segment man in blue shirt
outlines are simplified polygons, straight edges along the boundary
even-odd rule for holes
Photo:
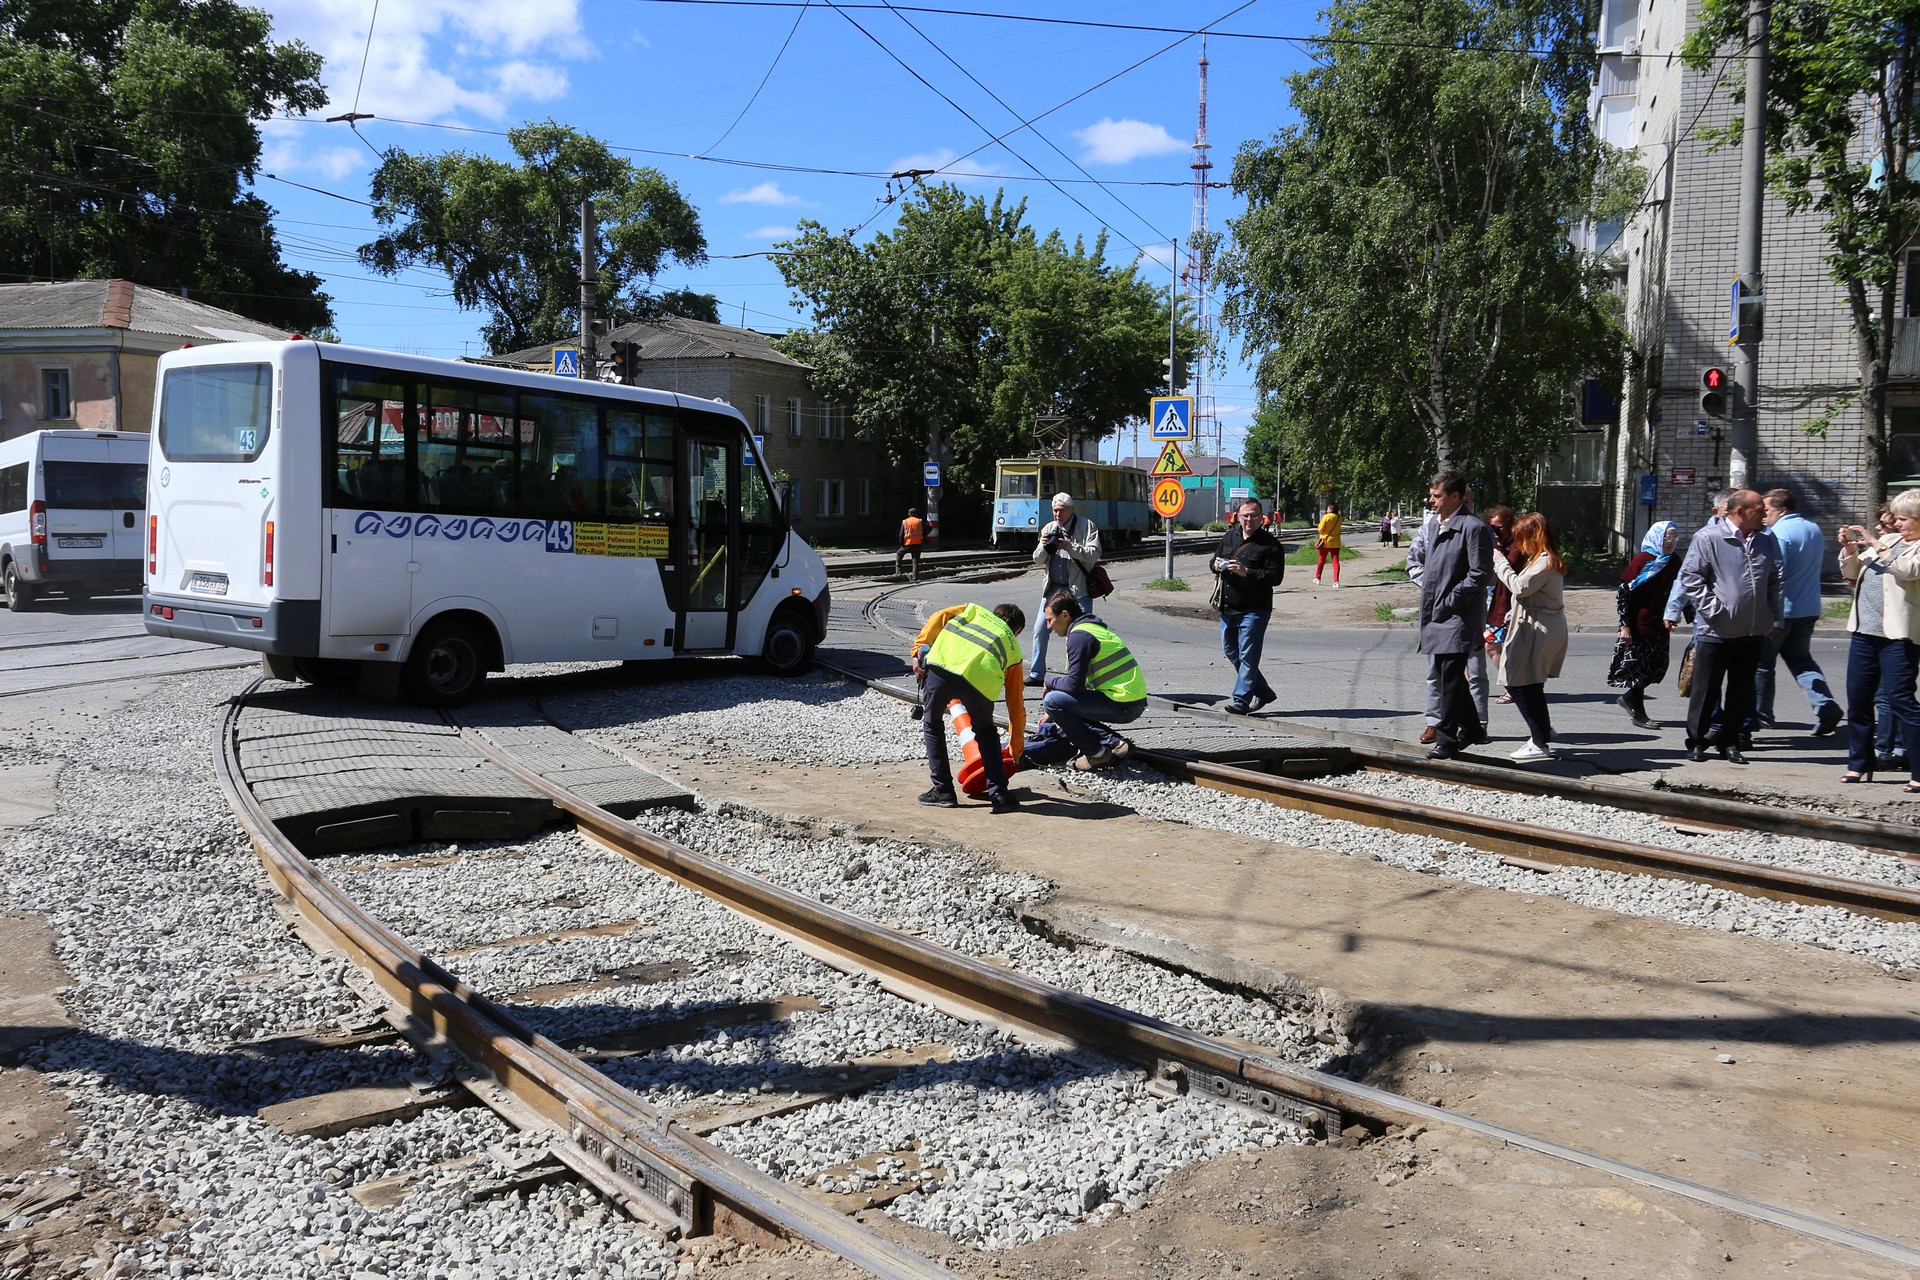
[[[1810,653],[1810,639],[1822,609],[1820,578],[1827,551],[1824,536],[1817,524],[1797,513],[1795,495],[1785,488],[1776,488],[1765,495],[1765,524],[1781,547],[1784,603],[1779,631],[1767,638],[1755,679],[1754,720],[1749,722],[1749,732],[1756,727],[1771,727],[1774,722],[1774,675],[1776,658],[1783,659],[1807,696],[1815,717],[1815,737],[1834,734],[1845,717],[1842,708],[1831,694],[1823,672]]]

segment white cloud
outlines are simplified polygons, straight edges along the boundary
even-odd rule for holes
[[[1171,243],[1151,244],[1143,246],[1136,258],[1136,264],[1149,263],[1156,265],[1160,271],[1165,272],[1172,268],[1174,257],[1174,251]]]
[[[537,5],[518,0],[410,0],[381,8],[368,36],[373,0],[261,0],[273,20],[273,39],[300,39],[325,57],[322,79],[331,99],[320,115],[356,110],[380,117],[439,121],[471,115],[495,121],[516,117],[523,103],[548,101],[568,91],[565,73],[534,58],[583,59],[594,55],[579,22],[579,0],[547,0]],[[375,136],[376,147],[391,142]]]
[[[275,137],[270,123],[263,132],[269,135],[263,146],[261,166],[263,170],[284,177],[300,174],[315,175],[336,183],[371,165],[374,156],[363,146],[302,146],[303,142],[314,138],[317,131],[309,125],[280,125],[282,129],[300,129],[300,133],[282,133]]]
[[[759,241],[773,241],[791,238],[797,234],[797,228],[792,226],[770,225],[763,226],[745,234],[742,238]]]
[[[898,173],[916,170],[930,170],[929,181],[951,181],[961,185],[989,185],[991,181],[984,176],[995,171],[973,158],[959,159],[951,148],[941,148],[936,151],[913,154],[894,161],[891,171]]]
[[[1186,149],[1188,145],[1170,135],[1162,126],[1131,119],[1116,120],[1104,118],[1087,128],[1074,131],[1073,135],[1086,149],[1083,158],[1092,163],[1111,164],[1124,164],[1141,157],[1179,152]]]
[[[755,204],[781,207],[805,205],[809,203],[796,194],[782,191],[776,181],[766,181],[752,187],[730,191],[720,197],[720,204]]]

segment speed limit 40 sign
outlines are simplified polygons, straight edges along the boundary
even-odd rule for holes
[[[1185,488],[1177,477],[1160,480],[1155,486],[1152,496],[1152,504],[1156,512],[1165,518],[1171,519],[1179,514],[1183,510],[1185,502]]]

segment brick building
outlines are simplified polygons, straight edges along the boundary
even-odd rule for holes
[[[286,332],[224,310],[124,280],[0,284],[0,440],[45,428],[147,431],[151,421],[157,357],[182,345],[286,337]]]
[[[674,317],[619,326],[601,341],[603,378],[611,340],[633,341],[639,345],[636,385],[722,401],[739,410],[761,440],[770,472],[794,481],[799,528],[816,546],[891,545],[907,507],[924,503],[920,475],[891,466],[882,450],[853,436],[846,406],[824,402],[810,385],[810,368],[772,348],[767,335],[749,329]],[[551,370],[551,351],[561,342],[490,358],[487,362]]]
[[[1740,151],[1705,140],[1739,112],[1732,85],[1682,66],[1678,52],[1696,17],[1698,0],[1601,0],[1600,66],[1589,108],[1595,132],[1633,151],[1650,176],[1640,210],[1623,226],[1589,227],[1590,244],[1618,260],[1632,347],[1617,424],[1590,426],[1546,466],[1549,485],[1589,488],[1618,549],[1632,549],[1653,520],[1672,518],[1691,531],[1708,515],[1710,495],[1727,485],[1731,422],[1704,413],[1700,401],[1705,370],[1732,367],[1727,338],[1737,236]],[[1821,437],[1801,429],[1859,386],[1856,350],[1842,288],[1827,274],[1827,239],[1817,212],[1794,216],[1769,191],[1764,208],[1765,337],[1759,348],[1759,447],[1750,482],[1758,490],[1784,486],[1797,492],[1802,512],[1829,529],[1842,520],[1870,522],[1874,463],[1858,405],[1841,407]],[[1920,436],[1920,369],[1910,362],[1888,402],[1895,429]],[[1888,490],[1904,488],[1916,477],[1889,474]],[[1641,501],[1650,476],[1654,502]]]

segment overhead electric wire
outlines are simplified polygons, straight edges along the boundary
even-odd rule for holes
[[[886,7],[895,13],[904,24],[1012,116],[1018,120],[1021,114],[969,71],[943,47],[918,27],[897,7],[889,3]],[[1035,130],[1035,135],[1088,180],[1093,182],[1159,239],[1171,238],[1089,172],[1047,136]]]
[[[703,150],[711,151],[725,141],[748,113],[769,81],[798,30],[812,0],[808,0],[800,6],[800,10],[795,16],[794,22],[764,75],[747,102],[719,138]]]

